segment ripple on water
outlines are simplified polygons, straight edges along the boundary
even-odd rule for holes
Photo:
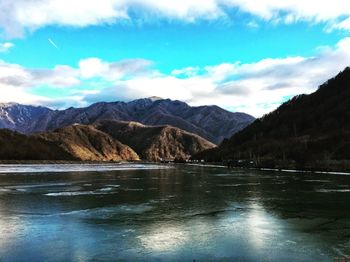
[[[307,179],[309,180],[304,180],[305,182],[309,182],[324,183],[328,183],[332,181],[328,180],[321,180],[313,179]]]
[[[121,186],[118,184],[107,184],[106,187],[120,188],[119,187]]]
[[[121,190],[126,191],[132,191],[130,192],[144,191],[144,189],[142,188],[125,188]]]
[[[349,193],[350,191],[350,189],[319,189],[314,191],[317,191],[315,192],[324,193]]]
[[[38,188],[55,187],[60,187],[69,186],[73,184],[71,183],[43,183],[39,184],[29,184],[31,185],[26,184],[20,185],[11,186],[7,186],[4,188],[11,189],[27,189]]]
[[[44,194],[45,196],[54,197],[66,197],[75,196],[92,195],[101,195],[106,194],[108,193],[93,191],[76,191],[72,192],[68,191],[66,191],[62,192],[48,193]]]
[[[1,188],[0,189],[0,193],[7,194],[21,194],[26,193],[30,194],[35,193],[49,192],[62,190],[63,187],[67,190],[74,191],[80,190],[82,188],[79,186],[74,186],[73,183],[43,183],[41,184],[28,184],[5,186]]]
[[[99,191],[103,192],[107,192],[112,191],[115,189],[111,187],[107,187],[99,189]]]
[[[217,184],[217,186],[222,187],[234,187],[249,186],[256,186],[261,184],[259,183],[239,183],[237,184]]]
[[[225,173],[223,174],[216,174],[213,176],[222,177],[228,177],[231,176],[229,177],[233,176],[233,174]]]
[[[118,215],[137,214],[141,214],[149,211],[153,209],[153,206],[152,206],[147,203],[146,204],[130,205],[122,205],[107,207],[103,207],[88,209],[71,211],[57,214],[57,215],[64,216],[71,216],[80,218],[91,219],[107,219],[112,218]]]

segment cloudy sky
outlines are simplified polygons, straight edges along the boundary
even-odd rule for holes
[[[98,101],[125,101],[152,96],[182,100],[192,105],[215,104],[232,111],[246,112],[258,117],[274,109],[280,104],[296,94],[314,92],[318,86],[350,64],[350,0],[344,0],[190,0],[165,1],[159,0],[0,0],[0,102],[15,102],[61,108],[72,106],[85,106]]]

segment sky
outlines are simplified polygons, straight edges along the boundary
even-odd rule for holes
[[[264,115],[295,95],[314,92],[324,82],[350,65],[350,0],[307,0],[179,0],[175,1],[153,0],[0,0],[0,102],[15,102],[25,104],[40,105],[58,109],[87,106],[95,102],[127,101],[152,96],[181,100],[193,106],[204,105],[217,105],[231,111],[245,112],[257,117]]]

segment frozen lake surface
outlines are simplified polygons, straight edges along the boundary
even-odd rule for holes
[[[300,261],[333,261],[350,257],[350,176],[304,173],[290,173],[270,171],[236,170],[223,168],[177,165],[114,164],[102,165],[0,165],[0,261],[103,261],[107,260],[148,261]]]

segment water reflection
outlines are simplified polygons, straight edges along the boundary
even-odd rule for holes
[[[152,229],[147,234],[139,236],[138,237],[143,247],[144,248],[150,251],[160,252],[175,251],[179,249],[184,246],[189,239],[189,233],[185,231],[181,225],[167,224],[163,224]]]
[[[256,249],[258,249],[262,248],[268,239],[271,235],[273,230],[272,220],[272,216],[267,217],[265,210],[259,205],[255,203],[253,203],[253,204],[249,206],[249,210],[250,210],[247,216],[247,220],[246,220],[248,231],[250,241]]]
[[[1,211],[4,207],[0,205],[0,250],[12,249],[11,248],[11,242],[14,241],[17,236],[21,234],[25,234],[24,229],[25,231],[25,224],[21,223],[20,222],[18,218],[14,217],[10,217],[6,216],[4,212]]]

